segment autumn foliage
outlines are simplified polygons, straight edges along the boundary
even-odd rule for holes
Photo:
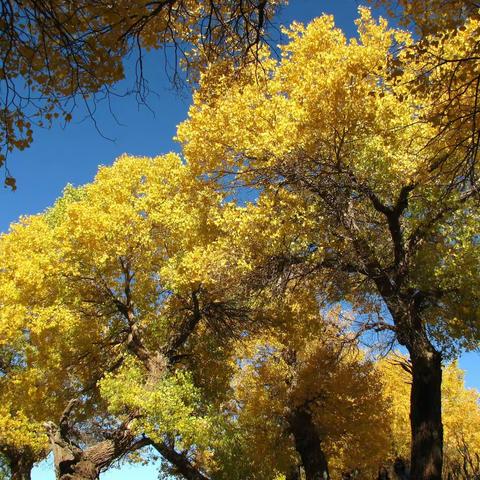
[[[477,158],[479,132],[477,119],[479,18],[476,6],[467,1],[460,13],[454,0],[440,13],[430,14],[439,2],[383,2],[400,21],[396,28],[364,6],[359,9],[358,36],[348,39],[329,15],[288,27],[280,57],[260,43],[261,30],[248,23],[274,11],[252,1],[239,18],[220,7],[208,50],[202,50],[202,20],[207,14],[203,2],[167,2],[171,17],[130,3],[129,34],[137,35],[145,47],[157,48],[165,42],[165,29],[194,50],[189,59],[200,79],[188,117],[177,129],[181,153],[148,158],[123,155],[111,167],[101,167],[92,183],[78,187],[68,186],[54,205],[41,214],[22,218],[0,237],[0,454],[13,479],[28,479],[33,465],[52,454],[58,480],[94,480],[118,461],[139,462],[162,456],[162,475],[195,480],[365,479],[466,480],[480,476],[480,411],[478,391],[466,388],[456,357],[479,344],[480,270]],[[92,19],[112,26],[105,38],[114,43],[115,12],[98,11]],[[238,28],[226,29],[234,17]]]

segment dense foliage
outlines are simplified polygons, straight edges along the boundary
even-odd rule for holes
[[[245,2],[248,9],[231,18],[235,2],[213,10],[217,23],[210,23],[208,53],[203,51],[206,8],[203,2],[158,2],[158,12],[135,4],[126,5],[128,34],[136,35],[145,47],[157,48],[165,43],[164,32],[198,49],[191,60],[202,71],[188,119],[177,130],[182,153],[149,158],[122,156],[110,167],[101,167],[93,183],[76,188],[69,185],[54,205],[41,214],[22,218],[0,240],[0,464],[13,479],[28,480],[33,465],[52,454],[58,480],[94,480],[118,461],[145,461],[160,454],[163,475],[194,480],[282,480],[354,479],[468,480],[480,477],[480,409],[478,392],[467,388],[455,359],[463,350],[479,348],[480,258],[477,165],[478,128],[477,124],[479,16],[476,5],[451,0],[441,12],[437,2],[400,1],[390,13],[401,18],[396,29],[364,7],[359,9],[358,36],[349,40],[327,15],[306,26],[296,23],[286,30],[288,41],[279,58],[259,43],[261,30],[248,26],[280,2]],[[92,11],[89,1],[74,12],[109,25],[103,38],[114,43],[93,45],[114,54],[118,12]],[[13,16],[27,12],[11,1]]]

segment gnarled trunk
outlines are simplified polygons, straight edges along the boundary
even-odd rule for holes
[[[94,463],[83,460],[70,464],[62,463],[57,471],[57,480],[98,480],[100,472]]]
[[[112,463],[120,454],[115,447],[114,442],[107,440],[96,444],[84,450],[76,449],[72,449],[70,445],[57,445],[54,449],[54,461],[58,480],[97,480],[102,470]]]
[[[300,408],[292,411],[288,418],[289,427],[294,439],[295,447],[302,461],[305,472],[305,476],[306,480],[329,480],[328,462],[321,447],[321,439],[313,420],[312,415],[307,409]]]
[[[73,430],[70,420],[73,409],[79,401],[74,399],[69,402],[62,415],[58,426],[51,422],[45,424],[53,453],[56,476],[57,480],[97,480],[101,472],[108,468],[114,461],[129,451],[135,451],[151,443],[146,437],[136,440],[134,435],[129,428],[130,420],[120,425],[114,430],[109,432],[109,438],[97,442],[90,446],[81,448],[72,438]]]

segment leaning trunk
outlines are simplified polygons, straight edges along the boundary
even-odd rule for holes
[[[443,450],[443,432],[441,408],[441,390],[442,378],[441,355],[429,344],[425,346],[409,348],[412,366],[411,410],[410,415],[412,437],[411,454],[411,480],[441,480],[442,476]]]
[[[325,480],[329,479],[328,465],[327,460],[321,446],[321,439],[313,420],[311,413],[304,409],[295,409],[288,418],[290,430],[294,438],[295,447],[302,461],[305,472],[305,480]]]

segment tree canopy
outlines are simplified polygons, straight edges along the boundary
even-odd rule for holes
[[[0,239],[0,463],[9,467],[12,479],[28,480],[32,466],[52,452],[57,480],[95,480],[116,462],[163,457],[162,475],[194,480],[283,480],[354,479],[468,480],[480,475],[479,393],[466,388],[455,358],[464,350],[479,348],[480,260],[477,160],[477,81],[478,16],[475,4],[450,1],[442,12],[436,2],[401,1],[390,13],[402,19],[396,28],[364,6],[359,9],[356,38],[347,38],[329,15],[288,28],[280,57],[261,42],[264,25],[279,2],[170,2],[126,5],[117,12],[105,4],[62,5],[49,16],[23,4],[5,3],[14,21],[37,11],[27,29],[36,41],[44,35],[32,27],[59,17],[88,63],[112,57],[118,79],[122,76],[121,61],[136,39],[139,48],[158,48],[171,41],[193,47],[186,58],[200,76],[188,118],[177,128],[182,151],[152,158],[123,155],[110,167],[101,167],[93,183],[78,187],[68,186],[54,205],[40,214],[22,218]],[[111,81],[100,76],[89,92],[100,92]],[[240,203],[238,194],[248,192],[255,199]],[[108,43],[91,43],[97,34]],[[69,85],[61,97],[74,95]],[[54,33],[46,43],[61,40]]]
[[[187,159],[199,173],[216,178],[233,177],[237,184],[262,187],[258,209],[270,204],[275,212],[268,235],[274,236],[278,225],[293,221],[306,225],[283,244],[283,249],[264,258],[265,268],[270,271],[275,261],[279,276],[314,278],[325,302],[348,300],[364,317],[363,327],[393,332],[397,341],[408,349],[412,362],[412,464],[414,478],[438,478],[441,474],[441,361],[458,345],[478,345],[478,240],[478,199],[475,181],[463,167],[470,151],[470,144],[462,142],[462,128],[446,130],[435,120],[433,98],[410,86],[417,81],[417,68],[407,61],[414,40],[410,32],[389,28],[385,20],[375,21],[368,9],[360,9],[357,39],[347,40],[328,15],[317,19],[308,26],[293,25],[280,62],[265,56],[265,74],[245,70],[237,82],[218,82],[215,75],[205,74],[188,119],[177,132]],[[433,455],[426,460],[423,452]]]
[[[2,113],[0,120],[0,167],[5,165],[9,151],[26,149],[32,142],[34,128],[50,126],[54,121],[69,122],[79,103],[93,117],[97,102],[114,94],[114,86],[125,77],[124,60],[131,57],[135,59],[136,78],[134,92],[141,103],[145,101],[148,90],[143,71],[143,59],[145,51],[172,48],[173,54],[166,53],[165,61],[170,62],[176,77],[177,68],[186,67],[192,79],[207,62],[227,59],[241,65],[247,58],[254,58],[264,39],[264,33],[276,8],[283,2],[275,0],[236,0],[225,2],[197,0],[174,0],[122,2],[90,1],[71,2],[67,1],[31,2],[1,0],[0,5],[1,21],[0,55],[2,63],[0,75],[0,102]],[[15,180],[7,168],[5,184],[15,189]]]

